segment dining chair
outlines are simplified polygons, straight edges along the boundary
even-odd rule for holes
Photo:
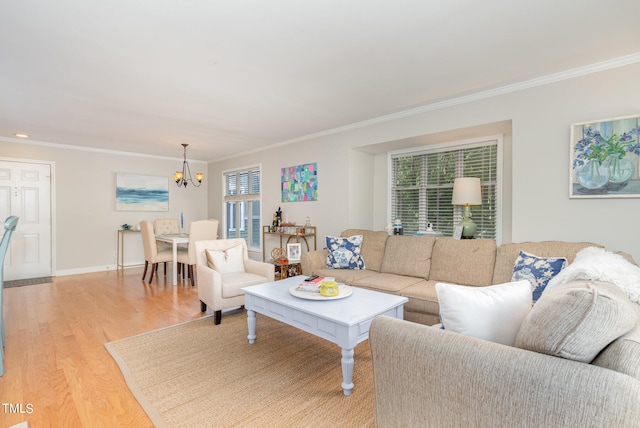
[[[153,230],[156,235],[171,234],[176,234],[180,233],[180,228],[178,219],[174,218],[158,218],[153,220]],[[159,242],[158,245],[159,250],[163,250],[168,248],[171,249],[171,244],[164,242]]]
[[[153,227],[154,233],[158,235],[165,234],[175,234],[180,233],[180,228],[178,219],[174,218],[159,218],[154,220]]]
[[[203,240],[216,240],[218,237],[218,229],[219,221],[215,219],[210,219],[206,220],[194,221],[190,223],[189,232],[188,254],[189,258],[188,272],[192,287],[195,285],[195,281],[194,268],[196,264],[196,257],[195,242]]]
[[[150,263],[151,265],[151,271],[148,282],[151,283],[158,263],[164,263],[164,273],[166,276],[166,264],[173,261],[173,255],[171,247],[165,248],[159,248],[155,236],[153,225],[148,221],[141,221],[140,226],[143,243],[144,254],[145,258],[145,266],[142,278],[144,281]],[[177,261],[179,263],[188,263],[188,252],[184,249],[178,248]]]
[[[178,219],[174,218],[159,218],[154,220],[153,225],[154,232],[156,235],[171,234],[176,234],[181,233],[180,227]],[[157,244],[159,250],[172,249],[172,245],[168,243],[164,242],[158,242]],[[179,262],[178,267],[178,275],[180,272],[185,265]]]
[[[4,262],[6,254],[8,250],[10,240],[12,235],[16,228],[19,218],[15,216],[10,216],[5,220],[4,227],[5,231],[0,242],[0,376],[4,375],[4,357],[5,337],[5,333],[3,311],[3,307],[4,279],[3,275],[4,271]]]
[[[241,238],[209,240],[196,241],[195,245],[198,282],[197,287],[199,299],[201,303],[201,312],[205,312],[208,305],[214,312],[214,324],[220,324],[222,309],[244,306],[244,293],[242,287],[274,281],[275,269],[274,264],[248,259],[248,251],[245,239]]]

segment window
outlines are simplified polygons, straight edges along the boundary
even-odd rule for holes
[[[478,227],[475,237],[498,239],[498,185],[498,160],[501,148],[501,138],[490,139],[457,145],[450,145],[418,150],[390,153],[391,184],[390,189],[390,214],[392,220],[398,217],[402,220],[404,234],[413,234],[419,230],[426,230],[428,223],[432,223],[434,230],[441,231],[446,236],[452,236],[454,226],[461,222],[464,207],[452,205],[453,182],[456,177],[477,177],[481,178],[482,198],[482,205],[471,207],[473,219]]]
[[[260,211],[260,167],[255,167],[240,171],[227,172],[223,174],[225,186],[224,198],[226,222],[225,227],[227,238],[244,238],[247,242],[247,246],[253,250],[260,250],[260,230],[261,226]]]

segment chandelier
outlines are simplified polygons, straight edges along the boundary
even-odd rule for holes
[[[200,172],[196,173],[195,177],[197,181],[197,185],[192,179],[190,168],[187,162],[186,153],[186,149],[188,145],[183,143],[184,153],[183,155],[184,159],[183,164],[182,171],[176,171],[173,177],[178,187],[182,186],[187,187],[188,182],[191,182],[195,187],[199,187],[204,177],[203,173]]]

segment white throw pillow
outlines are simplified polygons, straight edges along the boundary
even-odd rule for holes
[[[531,285],[528,281],[522,280],[503,284],[489,286],[475,287],[441,283],[435,285],[440,307],[440,317],[445,330],[485,340],[512,346],[515,342],[516,337],[522,322],[531,309],[532,303]]]
[[[245,272],[244,261],[244,257],[242,243],[223,251],[215,250],[206,250],[208,265],[222,275],[230,273]]]

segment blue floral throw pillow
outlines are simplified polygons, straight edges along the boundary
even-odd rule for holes
[[[363,239],[363,235],[356,235],[348,237],[336,237],[326,236],[326,242],[328,251],[327,260],[327,267],[337,269],[365,269],[365,262],[361,255],[361,247]]]
[[[531,283],[532,289],[532,299],[534,303],[540,298],[549,281],[561,271],[565,267],[567,260],[564,258],[543,258],[528,253],[521,250],[515,262],[512,277],[512,281],[527,280]]]

